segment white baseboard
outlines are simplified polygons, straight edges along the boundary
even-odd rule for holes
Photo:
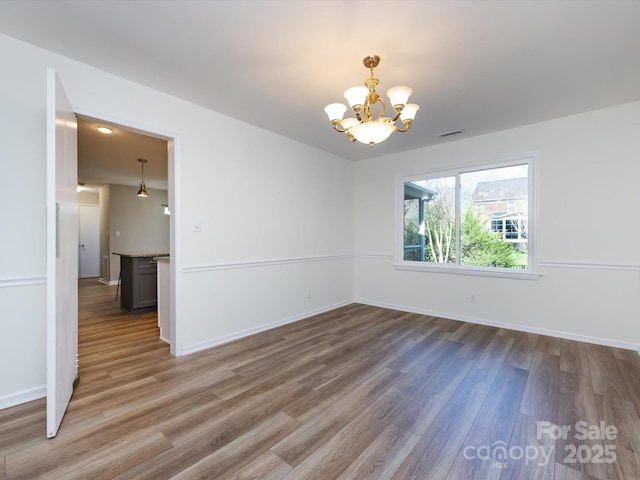
[[[329,306],[314,310],[266,324],[254,327],[230,334],[212,339],[205,342],[189,345],[183,348],[183,354],[185,355],[220,345],[245,337],[291,323],[316,315],[330,311],[353,303],[353,300],[347,300]]]
[[[0,410],[15,406],[24,403],[41,398],[46,397],[46,385],[37,387],[17,392],[4,396],[0,396]]]
[[[523,332],[543,335],[594,344],[636,351],[640,354],[640,345],[635,343],[628,342],[590,336],[555,330],[495,321],[482,318],[460,315],[426,309],[410,307],[358,298],[354,302],[363,304],[407,312],[420,314],[483,325]]]
[[[116,280],[112,281],[106,280],[100,277],[98,280],[101,283],[106,285],[113,286],[118,284],[118,281]]]

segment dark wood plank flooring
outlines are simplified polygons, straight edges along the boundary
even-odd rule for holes
[[[159,340],[156,314],[129,315],[114,301],[115,289],[90,280],[80,281],[79,331],[80,381],[56,439],[45,439],[45,400],[40,400],[0,411],[0,479],[258,479],[262,480],[427,479],[483,479],[640,480],[640,356],[635,352],[355,304],[185,357],[170,357],[168,346]],[[608,436],[599,435],[601,426],[609,427]]]

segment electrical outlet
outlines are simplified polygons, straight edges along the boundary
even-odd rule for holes
[[[312,298],[312,291],[309,287],[306,292],[306,297],[308,298]]]
[[[471,303],[476,303],[476,293],[472,292],[470,292],[469,301]]]

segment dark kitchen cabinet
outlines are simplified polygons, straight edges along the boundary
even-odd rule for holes
[[[157,254],[150,256],[129,256],[120,254],[121,262],[121,307],[133,314],[137,314],[155,311],[157,310],[157,263],[154,259]]]

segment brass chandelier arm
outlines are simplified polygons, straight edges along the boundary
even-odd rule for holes
[[[340,120],[333,120],[332,123],[335,130],[340,133],[346,133],[350,142],[355,142],[356,140],[354,136],[347,130],[343,128],[341,123]]]
[[[402,105],[398,108],[395,107],[397,106],[393,106],[395,112],[395,116],[393,117],[392,122],[394,123],[399,119],[403,109],[404,109],[404,105]]]
[[[411,120],[406,120],[402,122],[405,127],[404,129],[397,128],[396,131],[399,132],[405,132],[409,130],[411,126]]]
[[[340,133],[345,133],[346,131],[342,126],[340,120],[333,120],[332,122],[334,129]]]
[[[364,121],[376,121],[382,118],[386,108],[386,104],[383,98],[378,95],[374,90],[369,95],[362,109],[364,116]],[[379,102],[383,106],[375,119],[372,118],[371,111],[371,107]]]

